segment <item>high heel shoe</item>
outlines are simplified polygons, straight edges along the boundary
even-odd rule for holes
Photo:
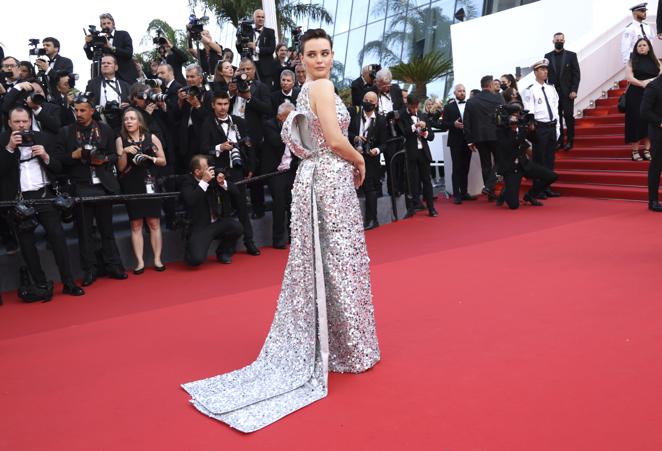
[[[160,272],[162,272],[166,270],[166,266],[164,265],[160,266],[156,266],[156,264],[154,267],[155,271]]]
[[[639,151],[633,150],[632,153],[632,160],[635,161],[643,161],[643,158],[640,156]]]
[[[144,273],[145,268],[144,266],[141,268],[137,268],[133,270],[133,274],[136,275],[140,275]]]
[[[644,148],[643,155],[644,160],[649,161],[651,161],[652,157],[649,149],[645,149]]]

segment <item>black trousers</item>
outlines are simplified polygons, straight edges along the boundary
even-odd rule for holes
[[[247,191],[246,184],[239,184],[241,185],[236,185],[239,192],[239,200],[238,198],[236,207],[237,211],[237,216],[243,228],[244,242],[249,242],[253,240],[253,231],[247,204]],[[228,180],[235,183],[244,179],[242,168],[226,168],[225,173]]]
[[[292,191],[295,175],[295,170],[290,170],[271,177],[266,180],[273,200],[272,213],[272,240],[274,244],[286,242],[289,233],[290,215],[290,211],[292,199]]]
[[[461,146],[450,146],[452,165],[452,183],[453,195],[456,196],[468,195],[468,177],[472,151],[465,145]]]
[[[659,202],[659,196],[660,176],[662,172],[662,132],[655,130],[651,130],[653,127],[649,127],[652,144],[651,153],[652,151],[652,159],[649,166],[648,173],[648,194],[649,202]]]
[[[40,223],[46,232],[46,238],[53,252],[62,282],[66,284],[73,283],[73,278],[64,230],[61,221],[61,213],[51,204],[46,205],[34,205],[38,222]],[[31,275],[36,284],[45,284],[47,280],[39,259],[34,231],[22,231],[17,228],[16,232],[21,252]],[[48,187],[45,196],[43,190],[23,193],[23,197],[28,200],[55,197]]]
[[[203,227],[192,229],[186,243],[185,258],[186,263],[191,266],[199,266],[206,260],[210,245],[215,240],[220,240],[215,252],[218,258],[223,254],[234,255],[236,242],[242,233],[242,226],[236,219],[223,217],[219,219],[215,222]]]
[[[556,134],[556,126],[547,126],[536,124],[535,135],[535,140],[533,144],[533,161],[536,163],[553,171],[555,164],[555,154],[557,141]]]
[[[364,191],[366,204],[365,205],[365,218],[366,222],[369,221],[377,220],[377,205],[378,193],[381,189],[380,169],[379,156],[368,156],[364,155],[364,159],[366,164],[366,174],[364,182],[362,186]]]
[[[93,221],[94,219],[101,238],[101,254],[103,258],[103,262],[107,269],[123,271],[120,255],[114,238],[112,203],[100,201],[101,202],[90,202],[83,204],[77,204],[74,210],[74,221],[78,235],[81,267],[85,271],[91,271],[96,269],[97,263],[95,252],[96,247],[93,234]],[[97,196],[101,197],[107,195],[105,189],[100,185],[89,185],[75,184],[76,195],[88,197]]]
[[[434,204],[430,167],[430,162],[424,156],[422,151],[416,153],[415,157],[408,157],[407,162],[407,168],[409,176],[409,196],[407,196],[407,209],[413,208],[419,200],[421,193],[421,186],[423,197],[429,209],[433,208]]]
[[[485,188],[491,191],[494,191],[496,185],[497,179],[495,171],[495,166],[499,164],[498,141],[484,141],[482,142],[475,143],[479,153],[483,180]]]
[[[558,177],[554,172],[540,165],[530,161],[525,168],[518,166],[513,170],[508,171],[503,175],[505,187],[501,195],[505,198],[503,199],[510,209],[516,209],[520,206],[519,194],[522,176],[533,180],[533,185],[528,194],[534,198],[549,187]]]
[[[574,100],[570,99],[567,94],[564,94],[558,91],[559,97],[559,107],[560,129],[560,133],[559,142],[563,142],[564,136],[564,122],[567,129],[566,138],[566,142],[574,141],[575,133],[575,120],[573,112],[574,110]]]

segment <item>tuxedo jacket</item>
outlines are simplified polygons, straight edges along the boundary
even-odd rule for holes
[[[184,64],[188,61],[187,55],[180,49],[176,47],[173,47],[170,52],[166,55],[165,59],[166,63],[172,67],[175,79],[178,83],[182,85],[186,83],[186,80],[182,72],[182,68]]]
[[[556,66],[555,51],[549,52],[545,56],[549,61],[548,82],[556,87],[565,99],[569,93],[578,91],[581,75],[576,53],[566,50],[562,51],[560,68]]]
[[[351,86],[352,106],[356,107],[360,107],[362,103],[365,93],[373,88],[373,86],[366,84],[360,75],[358,78],[352,81]]]
[[[20,151],[18,148],[12,153],[6,150],[11,134],[11,130],[6,130],[0,134],[0,200],[5,201],[15,200],[20,186],[20,170],[19,165]],[[49,163],[47,166],[40,157],[38,161],[47,177],[52,182],[56,175],[60,173],[62,169],[61,159],[52,137],[47,134],[39,132],[34,132],[35,139],[35,143],[44,146],[46,151],[49,155]]]
[[[184,101],[181,105],[178,102],[172,116],[177,125],[179,133],[178,150],[179,154],[187,159],[194,154],[199,153],[201,128],[206,118],[213,114],[211,106],[211,101],[212,93],[205,90],[203,95],[201,108],[192,108],[188,101]]]
[[[259,48],[259,60],[256,64],[261,74],[268,76],[273,75],[275,71],[274,58],[274,54],[276,47],[276,41],[275,32],[272,28],[263,27],[262,31],[257,40],[257,45]],[[237,41],[236,49],[240,54],[242,50]],[[256,32],[254,32],[254,41]]]
[[[380,153],[384,153],[385,147],[387,128],[386,120],[384,116],[375,113],[375,117],[371,123],[367,134],[368,142],[371,143],[370,148],[380,148]],[[360,131],[361,123],[363,119],[363,108],[352,108],[350,112],[350,123],[348,129],[348,138],[353,147],[355,138],[359,135]],[[367,153],[367,144],[363,154],[366,164],[379,165],[380,155],[374,156]]]
[[[68,105],[67,101],[66,96],[57,91],[52,93],[52,102],[58,106],[60,110],[60,119],[61,127],[75,123],[76,121],[75,113],[72,107]]]
[[[652,139],[658,142],[662,137],[662,133],[659,126],[662,124],[662,77],[658,76],[645,87],[640,107],[641,119],[647,121],[649,125],[648,129]]]
[[[94,96],[93,100],[95,105],[99,105],[101,97],[101,93],[103,89],[104,78],[101,76],[93,78],[89,81],[86,87],[86,92],[91,92]],[[128,102],[129,98],[130,90],[130,85],[122,79],[116,78],[116,80],[120,94],[121,102]],[[113,88],[109,86],[106,86],[106,92],[112,92]]]
[[[419,152],[423,152],[424,157],[427,161],[432,162],[432,158],[428,143],[434,139],[434,133],[432,130],[426,114],[424,113],[416,113],[419,120],[426,122],[428,134],[426,138],[421,138],[422,145],[422,149],[418,149],[417,138],[417,134],[412,129],[413,121],[408,111],[401,111],[399,120],[400,124],[399,125],[405,139],[405,146],[406,154],[408,159],[415,160]]]
[[[445,106],[442,114],[441,125],[441,131],[448,131],[448,138],[447,143],[448,147],[463,147],[468,145],[463,130],[455,127],[455,122],[459,119],[462,123],[462,118],[460,113],[459,106],[456,100],[450,100]]]
[[[211,213],[213,209],[218,217],[222,217],[229,218],[238,204],[240,194],[236,186],[231,182],[227,180],[227,190],[219,187],[215,179],[211,180],[205,192],[199,185],[199,181],[191,174],[187,174],[183,178],[180,190],[180,197],[187,211],[191,224],[192,230],[203,228],[211,224]]]
[[[503,97],[499,94],[492,93],[488,91],[484,90],[467,101],[464,114],[464,134],[468,143],[474,143],[492,141],[497,141],[496,131],[495,116],[497,108],[505,103]]]
[[[256,144],[260,144],[263,138],[262,120],[273,115],[272,104],[270,90],[266,85],[258,80],[254,80],[251,85],[251,100],[246,104],[245,117],[248,134]],[[231,103],[230,112],[233,109],[237,96],[231,98]]]
[[[136,82],[138,75],[137,69],[133,61],[133,50],[132,39],[128,32],[120,30],[114,30],[113,35],[113,41],[112,45],[117,49],[113,54],[112,49],[104,47],[103,54],[108,54],[113,55],[117,58],[119,70],[117,75],[123,80],[130,85]],[[83,48],[89,61],[93,59],[93,54],[92,47],[86,44]]]
[[[53,65],[48,74],[49,82],[49,88],[51,93],[56,92],[56,87],[58,80],[58,73],[65,72],[71,74],[74,72],[74,68],[72,60],[68,58],[61,56],[58,54],[55,59]],[[76,81],[71,79],[72,88]]]
[[[41,110],[35,117],[41,130],[53,134],[57,135],[61,126],[62,114],[59,106],[50,102],[43,102]],[[2,102],[2,109],[3,113],[8,114],[11,109],[17,106],[22,105],[27,96],[26,91],[16,89],[12,89],[8,90]]]
[[[72,154],[76,149],[80,148],[82,143],[78,141],[76,132],[77,128],[77,124],[72,124],[61,129],[58,139],[60,148],[59,154],[66,173],[73,184],[91,184],[91,176],[90,165],[80,159],[76,159],[72,158]],[[99,140],[96,144],[100,152],[108,157],[108,162],[98,166],[94,166],[96,174],[106,191],[110,194],[117,194],[120,190],[120,186],[116,176],[116,172],[115,165],[117,161],[117,156],[115,142],[115,132],[106,124],[101,122],[97,122],[100,132]]]
[[[273,111],[273,115],[277,114],[278,107],[285,101],[285,97],[281,89],[276,90],[271,93],[271,100]],[[296,106],[297,99],[300,89],[298,88],[293,88],[292,91],[291,98],[287,100],[289,100],[292,104]]]
[[[217,123],[213,114],[206,118],[201,128],[200,145],[200,153],[210,155],[210,165],[214,165],[217,169],[230,168],[229,151],[221,151],[216,158],[216,145],[227,142],[228,138],[222,128]],[[255,151],[250,151],[246,154],[241,155],[247,160],[244,163],[244,172],[255,172]],[[233,124],[236,124],[241,138],[246,137],[248,132],[245,120],[238,116],[230,115]]]

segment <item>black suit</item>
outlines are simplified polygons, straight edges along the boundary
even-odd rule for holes
[[[49,82],[49,93],[52,94],[58,91],[56,87],[59,79],[59,73],[66,73],[70,74],[74,73],[74,68],[72,60],[68,58],[61,56],[58,54],[53,61],[53,65],[47,75]],[[71,81],[72,87],[75,85],[75,81],[72,77]]]
[[[648,129],[652,147],[652,160],[649,167],[648,178],[648,192],[649,202],[659,202],[659,195],[660,175],[662,171],[662,128],[659,127],[662,123],[662,77],[659,76],[645,87],[640,109],[641,118],[649,123]]]
[[[46,232],[46,237],[54,255],[60,274],[62,283],[72,284],[73,280],[66,240],[61,221],[61,215],[51,203],[44,205],[35,205],[36,217]],[[0,135],[0,201],[14,201],[20,188],[20,173],[21,169],[20,152],[18,148],[12,153],[5,149],[11,135],[9,129]],[[22,254],[32,277],[36,284],[42,285],[47,283],[46,276],[42,268],[36,246],[35,232],[22,230],[17,226],[16,231]],[[49,164],[45,164],[42,159],[38,159],[43,175],[49,184],[61,170],[62,166],[53,138],[47,134],[35,132],[35,143],[44,146],[49,156]],[[23,192],[23,197],[28,200],[43,198],[53,198],[55,194],[51,187],[47,185],[39,190]]]
[[[282,89],[277,89],[279,90],[271,92],[271,99],[273,111],[273,116],[276,116],[278,108],[286,99],[291,103],[296,106],[297,98],[300,90],[297,88],[293,88],[289,97],[286,97],[283,93]]]
[[[259,61],[256,61],[257,70],[259,79],[269,87],[269,92],[274,86],[273,76],[276,68],[274,62],[274,54],[276,47],[276,41],[275,32],[272,28],[263,27],[261,32],[254,31],[253,41],[254,41],[259,49]],[[237,41],[236,49],[241,53],[242,50]]]
[[[553,51],[544,55],[549,61],[548,83],[554,85],[559,95],[559,117],[562,122],[564,119],[567,129],[567,141],[571,143],[574,139],[575,131],[574,108],[574,99],[569,99],[569,93],[578,91],[581,75],[576,53],[566,50],[559,52]],[[564,127],[561,121],[559,143],[563,141]]]
[[[85,196],[102,197],[109,194],[119,194],[120,188],[116,175],[115,164],[117,160],[115,144],[115,134],[109,126],[103,123],[95,123],[99,130],[99,136],[89,130],[81,131],[82,143],[78,136],[79,125],[75,124],[62,128],[59,136],[59,140],[62,150],[62,162],[73,186],[74,194],[78,196]],[[74,220],[78,234],[80,253],[81,267],[86,273],[95,272],[97,264],[92,226],[92,221],[94,217],[101,239],[101,245],[103,260],[108,269],[114,272],[124,272],[114,236],[113,223],[112,204],[105,202],[92,202],[76,205],[74,212]],[[107,162],[98,166],[91,166],[87,160],[73,158],[73,152],[87,142],[95,143],[99,151],[107,158]],[[94,173],[98,179],[99,183],[92,177]]]
[[[366,172],[363,186],[366,200],[366,222],[377,220],[377,198],[381,188],[380,169],[380,157],[378,153],[375,157],[369,153],[369,149],[378,148],[382,154],[386,148],[386,121],[384,117],[376,113],[367,130],[363,130],[363,136],[367,139],[363,144],[362,154],[366,165]],[[361,127],[365,122],[363,108],[350,110],[352,114],[348,131],[348,137],[351,144],[357,146],[357,139],[360,135],[361,131]]]
[[[175,79],[178,83],[182,85],[186,84],[186,80],[183,74],[182,69],[183,65],[188,61],[187,55],[180,49],[176,47],[172,47],[171,51],[167,54],[165,58],[165,62],[171,66],[174,73]]]
[[[186,172],[192,156],[199,153],[200,145],[200,140],[202,125],[208,116],[213,114],[211,106],[211,101],[212,93],[208,91],[204,91],[200,108],[192,108],[189,102],[186,100],[177,103],[172,116],[178,125],[177,127],[179,138],[178,152],[177,172],[182,173]]]
[[[499,163],[499,154],[496,129],[496,125],[494,119],[497,107],[505,103],[501,95],[484,90],[474,97],[468,100],[466,105],[463,123],[464,123],[464,132],[467,143],[471,143],[475,144],[479,152],[484,185],[486,189],[493,192],[496,184],[496,175],[494,169],[494,165]]]
[[[405,171],[404,166],[400,159],[396,159],[391,167],[390,163],[394,155],[402,149],[402,143],[395,141],[385,145],[384,155],[386,164],[386,170],[387,188],[390,195],[394,195],[393,190],[393,179],[395,179],[397,192],[404,192]],[[388,113],[382,105],[384,100],[388,98],[392,104],[392,111],[403,112],[405,108],[405,104],[403,100],[401,87],[393,82],[390,87],[389,92],[380,94],[379,90],[375,86],[371,86],[367,89],[374,92],[378,95],[378,114],[383,115]],[[387,129],[387,138],[396,138],[391,133],[390,126]],[[397,123],[393,125],[397,136],[402,133],[398,130],[399,126]]]
[[[359,76],[358,78],[352,81],[351,86],[352,106],[357,107],[361,106],[365,93],[369,90],[376,90],[375,85],[370,85],[365,82],[362,76]]]
[[[38,115],[33,113],[35,112],[26,106],[26,109],[31,112],[32,119],[37,121],[37,124],[40,130],[54,135],[58,134],[61,127],[62,114],[59,106],[49,102],[44,102]],[[7,91],[2,103],[2,109],[3,113],[8,114],[11,109],[17,106],[23,106],[25,100],[31,92],[27,92],[13,88]]]
[[[431,129],[425,113],[417,113],[418,120],[426,122],[427,136],[423,138],[418,138],[418,135],[411,129],[414,123],[410,114],[408,111],[403,111],[399,121],[399,125],[405,139],[405,147],[407,162],[407,169],[409,177],[408,189],[409,195],[407,199],[408,207],[410,211],[419,200],[422,186],[423,190],[423,196],[430,211],[434,207],[433,200],[433,192],[431,178],[430,165],[432,158],[428,143],[434,139],[434,133]],[[418,141],[422,142],[422,149],[418,148]]]
[[[242,232],[242,225],[232,217],[233,204],[238,199],[240,195],[235,185],[227,181],[227,190],[219,187],[215,179],[211,180],[206,190],[201,187],[200,183],[192,174],[185,176],[181,186],[180,195],[188,213],[191,224],[186,244],[185,261],[192,266],[197,266],[203,263],[206,259],[210,244],[214,240],[220,240],[216,250],[217,257],[224,255],[232,255],[235,250],[236,241]]]
[[[468,148],[466,139],[463,130],[455,126],[455,121],[463,122],[457,100],[451,100],[445,105],[442,116],[441,127],[441,131],[448,131],[448,137],[447,144],[451,150],[452,168],[452,187],[454,197],[459,198],[468,195],[468,179],[471,157],[471,150]],[[466,106],[465,100],[464,105]]]
[[[201,128],[200,145],[200,152],[209,156],[209,164],[214,166],[217,171],[222,171],[230,182],[237,182],[243,179],[248,173],[253,171],[255,164],[253,149],[250,149],[248,154],[242,152],[243,165],[239,167],[230,167],[230,151],[224,151],[216,150],[217,145],[227,142],[228,138],[222,126],[217,121],[214,115],[207,117]],[[246,185],[242,184],[235,187],[240,195],[235,203],[239,220],[243,226],[244,236],[244,242],[251,242],[253,239],[253,232],[252,225],[250,221],[246,199]],[[230,120],[235,124],[241,137],[245,137],[247,132],[246,121],[237,116],[230,116]]]
[[[130,91],[130,85],[122,79],[115,78],[114,90],[112,84],[105,80],[103,76],[93,78],[89,81],[86,87],[86,92],[91,92],[94,96],[94,105],[100,105],[101,95],[105,87],[105,92],[107,93],[119,91],[121,102],[128,102]]]
[[[133,60],[133,50],[132,39],[128,32],[120,30],[113,30],[113,37],[112,46],[116,48],[114,53],[111,48],[103,47],[103,54],[113,55],[117,58],[119,70],[118,74],[121,79],[130,85],[136,82],[138,76],[138,72]],[[84,50],[88,59],[93,60],[93,55],[92,47],[86,44]]]

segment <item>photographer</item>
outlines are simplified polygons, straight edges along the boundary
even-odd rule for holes
[[[301,63],[299,63],[295,65],[295,71],[294,69],[296,79],[295,80],[295,87],[300,89],[306,81],[307,76],[306,73],[305,66]]]
[[[176,47],[160,32],[153,42],[158,45],[158,51],[161,58],[161,63],[169,64],[173,70],[174,76],[178,83],[183,85],[186,81],[183,75],[182,70],[183,65],[190,59],[187,56],[182,50]]]
[[[22,107],[16,107],[9,114],[9,130],[4,132],[0,136],[0,200],[10,201],[22,198],[26,200],[41,199],[54,199],[56,194],[52,186],[54,175],[61,171],[61,164],[52,139],[42,133],[32,131],[30,112]],[[52,204],[33,205],[34,213],[32,217],[16,216],[15,229],[23,256],[36,287],[45,293],[43,300],[49,300],[52,293],[52,282],[47,281],[39,259],[34,231],[37,224],[41,224],[46,232],[46,237],[53,252],[63,285],[63,293],[75,296],[82,296],[85,292],[74,283],[65,236],[61,222],[61,212]]]
[[[0,94],[3,94],[10,88],[19,81],[20,77],[19,66],[19,61],[15,58],[11,56],[6,56],[2,61],[1,67],[2,73],[2,77],[0,80],[1,81]]]
[[[48,61],[38,58],[35,63],[40,73],[43,73],[48,79],[48,93],[51,94],[57,91],[58,74],[64,72],[70,74],[74,72],[73,62],[68,58],[64,57],[59,54],[60,50],[60,41],[52,37],[47,37],[42,40],[43,48],[45,52],[45,56],[48,57]],[[72,83],[71,87],[75,86]]]
[[[363,156],[366,167],[366,173],[363,185],[366,200],[364,230],[370,230],[379,226],[377,218],[377,203],[378,193],[381,189],[379,154],[382,152],[386,139],[386,122],[385,117],[376,113],[378,98],[374,92],[369,91],[364,94],[361,108],[351,110],[352,114],[348,131],[348,139]]]
[[[44,90],[40,83],[36,81],[22,81],[10,89],[5,96],[2,105],[2,111],[6,114],[15,107],[22,106],[30,112],[31,120],[31,126],[33,130],[45,132],[54,135],[58,135],[61,125],[62,112],[59,106],[46,101]]]
[[[436,217],[438,213],[434,205],[430,166],[432,159],[428,143],[434,139],[434,133],[430,128],[426,114],[419,112],[419,99],[412,94],[407,97],[407,111],[400,116],[399,124],[405,138],[405,146],[407,162],[408,180],[407,212],[405,218],[414,217],[416,210],[416,206],[420,201],[421,185],[423,189],[423,196],[427,206],[429,216]]]
[[[118,67],[115,57],[111,55],[104,55],[101,59],[100,71],[101,75],[89,81],[86,88],[86,92],[92,93],[94,98],[97,102],[95,106],[99,107],[103,120],[117,132],[121,126],[121,113],[123,109],[129,106],[130,85],[116,76]]]
[[[60,73],[57,77],[56,90],[52,92],[50,98],[52,102],[60,107],[61,119],[61,125],[64,126],[75,123],[76,119],[73,103],[75,96],[78,91],[71,87],[72,77],[67,73]]]
[[[381,70],[381,66],[377,65],[367,65],[362,68],[361,76],[354,80],[351,85],[352,106],[356,107],[360,107],[363,101],[364,95],[368,90],[374,90],[375,79],[377,71]]]
[[[237,32],[237,36],[236,47],[242,58],[249,57],[256,63],[259,80],[262,82],[271,90],[273,86],[273,77],[275,69],[274,53],[276,49],[276,44],[275,31],[264,26],[265,20],[265,14],[263,10],[259,9],[253,13],[253,20],[254,24],[249,21],[244,21],[240,23]]]
[[[214,239],[219,241],[215,252],[218,261],[225,264],[231,263],[237,241],[242,232],[242,225],[232,217],[233,205],[238,199],[240,195],[233,183],[226,180],[224,174],[209,165],[207,155],[197,155],[192,158],[190,165],[191,174],[186,176],[182,184],[180,196],[187,210],[191,222],[188,236],[186,241],[185,262],[191,266],[200,266],[206,259],[209,247]]]
[[[133,52],[132,39],[127,31],[115,30],[115,22],[113,16],[108,13],[99,15],[101,31],[97,31],[95,27],[90,27],[90,34],[86,34],[84,50],[88,59],[93,60],[102,55],[111,55],[115,58],[118,65],[118,75],[122,80],[130,85],[136,82],[138,75],[133,59]]]
[[[205,120],[212,113],[211,104],[211,100],[212,94],[205,89],[204,80],[202,69],[199,64],[192,64],[186,67],[186,79],[187,85],[179,90],[178,95],[178,102],[174,112],[174,118],[179,124],[179,153],[178,170],[185,172],[186,162],[190,160],[193,155],[199,152],[201,128]]]
[[[198,32],[194,31],[189,28],[189,53],[196,58],[204,73],[211,73],[221,59],[223,54],[223,50],[221,46],[213,40],[208,30],[202,30]],[[193,47],[193,41],[203,44],[203,48],[199,51]]]
[[[230,101],[228,93],[220,92],[214,94],[212,102],[213,115],[207,118],[202,127],[200,142],[202,151],[209,155],[210,164],[218,170],[223,172],[229,181],[238,182],[255,171],[255,157],[244,119],[234,115],[229,115]],[[260,251],[253,242],[253,231],[249,216],[246,201],[246,186],[242,184],[236,187],[240,195],[235,202],[239,220],[243,226],[244,242],[247,252],[252,255],[260,255]]]
[[[280,174],[267,178],[267,184],[272,197],[272,246],[277,249],[285,249],[288,241],[290,220],[291,193],[299,160],[295,157],[291,157],[286,167],[282,165],[283,157],[285,153],[285,146],[280,136],[283,124],[290,112],[294,111],[294,105],[289,102],[285,102],[278,106],[276,117],[264,121],[264,138],[261,172],[268,173],[279,171]]]
[[[522,110],[520,103],[513,102],[502,106],[497,111],[497,137],[502,156],[499,167],[499,172],[504,178],[504,188],[497,200],[497,206],[502,205],[504,201],[510,209],[516,209],[520,206],[519,195],[522,176],[533,180],[533,186],[524,196],[524,201],[529,203],[533,206],[540,206],[544,205],[536,198],[559,177],[547,168],[536,163],[531,160],[531,144],[526,138],[532,127],[533,117]]]
[[[271,93],[271,99],[274,115],[276,115],[278,108],[283,102],[287,101],[296,106],[296,103],[299,92],[299,88],[294,88],[294,73],[290,70],[287,69],[282,71],[280,77],[280,89]]]
[[[233,81],[229,86],[229,93],[231,97],[231,108],[232,114],[243,118],[247,121],[247,132],[253,144],[256,162],[256,168],[260,168],[261,154],[261,144],[263,140],[262,120],[266,118],[273,117],[273,113],[269,88],[259,80],[255,80],[256,68],[255,63],[247,58],[243,58]],[[251,201],[253,208],[252,218],[256,219],[264,216],[264,183],[253,183],[251,187]],[[258,175],[260,171],[249,173],[249,177],[253,175]]]
[[[275,80],[273,89],[278,91],[278,81],[285,70],[293,71],[294,67],[291,65],[291,61],[288,60],[289,51],[287,45],[283,43],[277,44],[276,50],[275,69],[274,74]],[[293,82],[294,80],[294,73],[293,75]]]
[[[466,107],[463,118],[465,138],[471,151],[479,151],[484,187],[483,191],[488,197],[489,202],[496,199],[495,190],[497,179],[494,165],[499,163],[498,144],[496,134],[496,126],[493,119],[495,111],[499,106],[504,104],[504,99],[498,92],[492,76],[488,75],[481,78],[481,85],[482,91],[467,101]]]
[[[115,147],[115,134],[109,126],[94,120],[94,103],[89,93],[77,97],[74,102],[77,122],[61,129],[59,138],[63,149],[62,161],[71,182],[74,196],[101,197],[111,194],[119,194],[120,188],[116,175],[115,165],[117,158]],[[127,278],[120,257],[114,237],[112,204],[98,200],[79,204],[74,209],[74,221],[78,235],[81,265],[84,272],[82,286],[88,286],[95,282],[99,272],[105,269],[111,278],[121,280]],[[97,260],[95,254],[95,245],[96,239],[93,233],[92,222],[94,218],[101,238],[101,254],[103,258],[102,267],[97,267]]]

